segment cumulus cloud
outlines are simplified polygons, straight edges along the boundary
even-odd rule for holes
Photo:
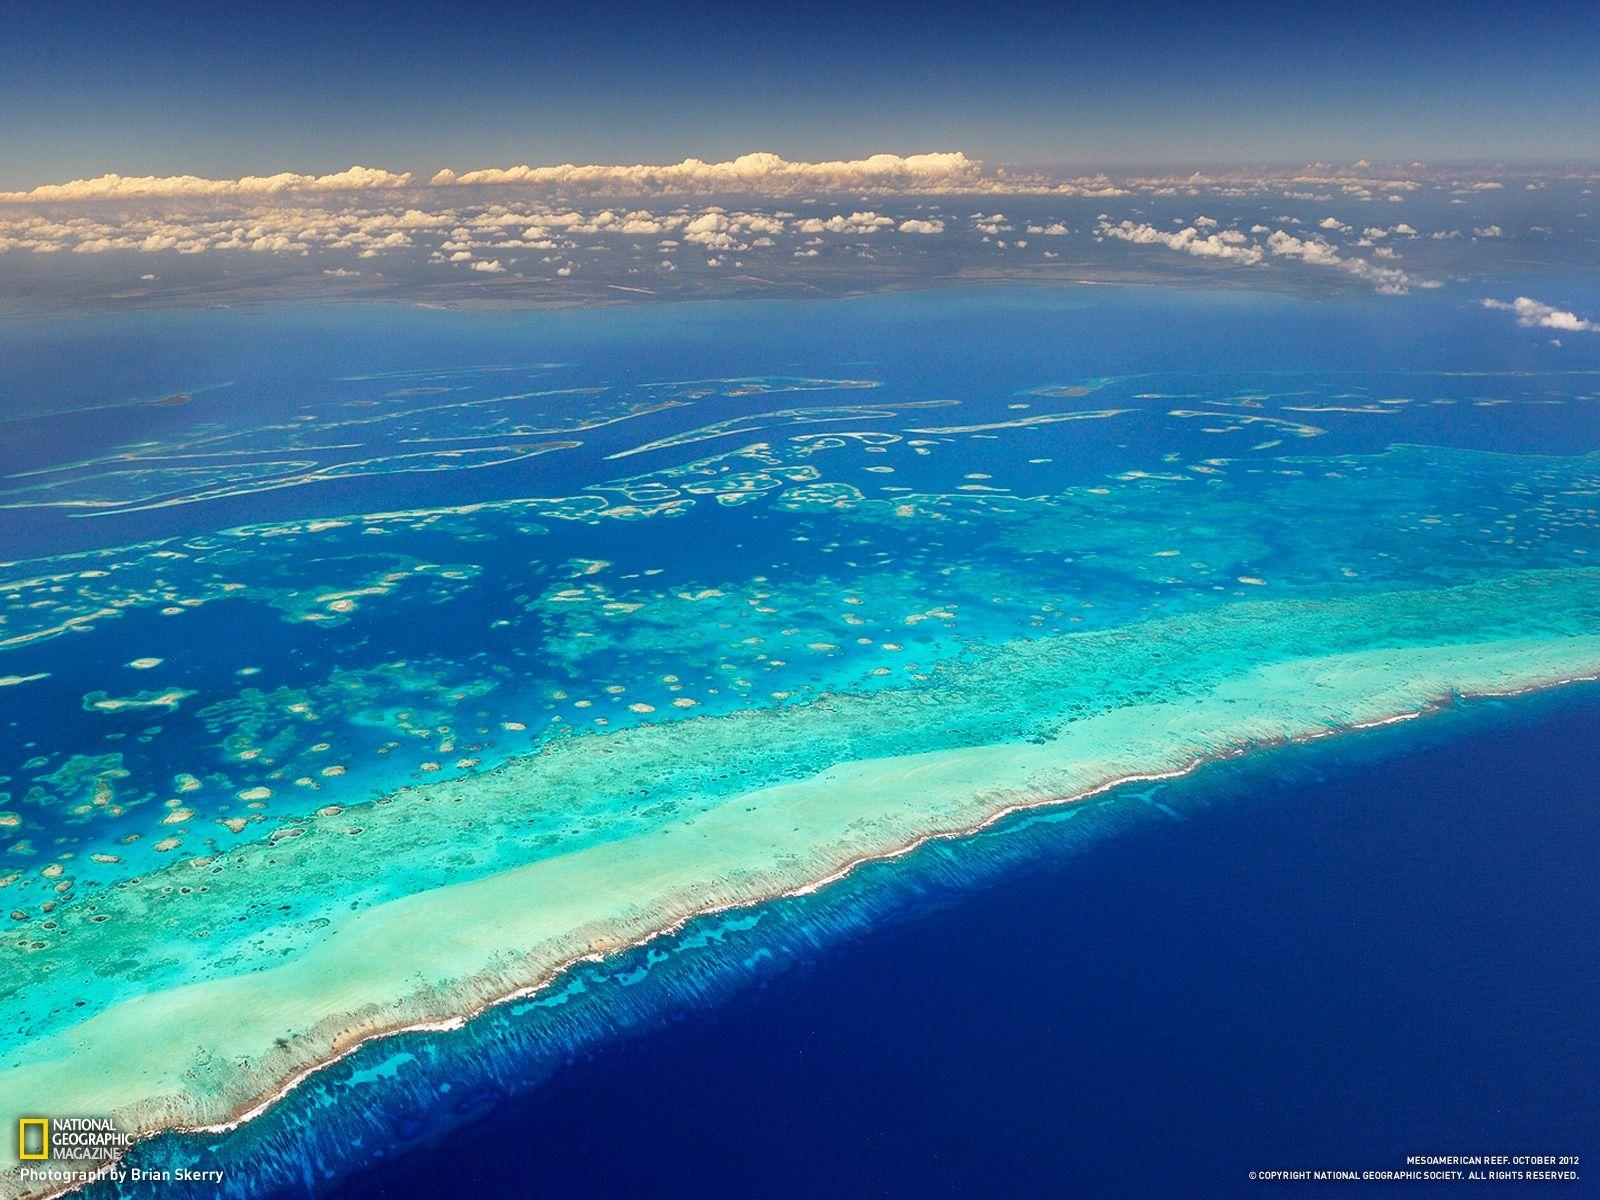
[[[985,175],[980,163],[956,151],[904,155],[884,153],[859,159],[812,162],[791,161],[769,152],[749,153],[721,163],[690,158],[676,164],[590,165],[530,165],[462,171],[442,168],[424,182],[407,173],[357,166],[329,175],[286,173],[226,180],[193,176],[127,176],[112,174],[0,194],[0,201],[46,202],[167,197],[221,197],[422,187],[511,186],[599,195],[747,193],[761,195],[783,195],[799,191],[868,191],[910,193],[1052,190],[1061,186],[1030,176]]]
[[[1486,297],[1481,303],[1487,308],[1512,312],[1521,326],[1544,328],[1570,332],[1589,331],[1600,331],[1600,322],[1580,317],[1572,311],[1558,309],[1551,305],[1526,297],[1519,297],[1509,302]]]
[[[699,216],[683,225],[680,236],[683,241],[704,246],[711,249],[731,249],[741,245],[729,230],[731,224],[725,215],[719,211],[710,211]]]
[[[409,174],[357,166],[338,173],[320,176],[286,173],[265,176],[248,176],[234,180],[216,180],[187,175],[163,177],[150,176],[130,177],[114,174],[37,187],[27,192],[0,192],[0,201],[31,201],[38,202],[192,196],[209,197],[273,195],[279,193],[348,191],[407,187],[414,178]]]
[[[1338,269],[1372,284],[1379,292],[1389,294],[1404,294],[1413,287],[1434,288],[1439,286],[1437,281],[1413,278],[1400,268],[1376,264],[1362,258],[1346,256],[1337,247],[1318,238],[1301,239],[1280,230],[1272,233],[1267,240],[1267,248],[1273,255],[1297,258],[1311,265]]]
[[[1414,286],[1429,288],[1439,286],[1434,281],[1415,279],[1397,267],[1381,265],[1341,253],[1338,247],[1318,236],[1299,237],[1281,229],[1268,232],[1264,244],[1254,242],[1238,230],[1224,229],[1204,235],[1192,224],[1175,231],[1164,231],[1149,224],[1125,220],[1115,224],[1103,217],[1097,229],[1100,236],[1146,245],[1159,245],[1196,256],[1233,262],[1250,267],[1264,262],[1268,256],[1297,259],[1309,265],[1340,270],[1372,284],[1380,293],[1402,294]],[[1265,232],[1266,226],[1252,226],[1252,233]]]
[[[878,154],[863,159],[796,163],[769,152],[757,152],[713,164],[692,157],[676,164],[518,166],[464,171],[440,170],[429,180],[430,184],[467,186],[516,184],[604,193],[740,192],[782,194],[805,189],[885,189],[897,191],[964,191],[982,185],[981,165],[960,152],[940,152],[908,155]]]
[[[826,219],[812,218],[796,222],[795,229],[801,233],[838,233],[867,234],[895,224],[894,220],[871,211],[863,212],[857,211],[847,217],[842,214],[836,214]]]
[[[163,197],[258,196],[295,193],[501,186],[592,196],[663,194],[733,194],[776,195],[854,192],[872,194],[1030,194],[1081,197],[1121,197],[1142,190],[1158,195],[1212,195],[1221,199],[1272,195],[1321,203],[1341,196],[1359,201],[1395,200],[1423,188],[1449,191],[1458,198],[1497,191],[1506,185],[1481,170],[1435,170],[1418,163],[1378,166],[1364,161],[1345,168],[1318,163],[1292,170],[1248,169],[1183,175],[1110,177],[1099,175],[1072,178],[999,166],[989,169],[957,150],[915,154],[876,154],[864,158],[810,162],[791,161],[771,152],[750,153],[719,163],[692,158],[669,164],[524,165],[457,171],[448,167],[427,177],[358,166],[328,175],[283,173],[222,180],[193,176],[125,176],[113,174],[0,194],[0,201],[48,202]],[[1207,229],[1208,217],[1194,221],[1197,229]]]
[[[898,228],[898,232],[931,235],[937,235],[944,233],[945,227],[943,220],[915,219],[908,219],[901,222]]]
[[[1243,236],[1231,231],[1203,235],[1193,226],[1187,226],[1175,232],[1161,231],[1150,225],[1125,220],[1115,225],[1103,220],[1098,228],[1102,235],[1138,244],[1160,245],[1196,256],[1236,262],[1245,265],[1255,265],[1263,260],[1263,252],[1259,246],[1247,243]]]
[[[751,243],[745,240],[754,237],[754,244],[761,244],[762,239],[785,232],[784,220],[775,216],[741,211],[728,212],[721,208],[711,207],[693,218],[680,214],[653,223],[662,228],[681,226],[680,235],[682,241],[720,250],[746,250]],[[649,217],[645,214],[635,214],[625,224],[636,228],[643,223],[636,219],[641,216]],[[599,227],[596,232],[608,232],[619,226]]]
[[[1295,257],[1314,265],[1333,266],[1340,265],[1343,261],[1334,246],[1317,238],[1302,239],[1279,229],[1270,234],[1267,240],[1267,248],[1273,255]]]

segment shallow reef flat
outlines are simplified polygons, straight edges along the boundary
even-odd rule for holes
[[[1125,779],[1171,774],[1260,743],[1311,737],[1420,712],[1460,694],[1513,692],[1600,673],[1600,571],[1572,569],[1509,574],[1462,586],[1380,591],[1336,599],[1239,602],[1219,611],[990,646],[916,686],[566,738],[488,772],[311,817],[266,841],[145,873],[62,911],[5,986],[0,1087],[48,1111],[109,1111],[134,1128],[231,1122],[305,1071],[378,1032],[445,1021],[548,979],[564,964],[641,940],[690,916],[815,886],[863,859],[893,854],[926,838],[973,829],[1016,807],[1071,800]],[[408,861],[436,858],[438,812],[463,808],[489,827],[514,828],[548,809],[605,816],[585,837],[554,840],[515,867],[366,904],[337,902],[364,879],[404,877]],[[274,920],[279,897],[308,894],[330,901],[313,920],[286,931]]]

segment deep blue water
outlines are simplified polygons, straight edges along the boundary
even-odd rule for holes
[[[1205,787],[1229,799],[1068,857],[1041,852],[1024,867],[856,936],[768,983],[650,1034],[601,1047],[522,1100],[505,1100],[446,1140],[349,1183],[341,1200],[468,1196],[1211,1196],[1317,1194],[1343,1185],[1249,1185],[1249,1170],[1400,1167],[1408,1154],[1596,1154],[1600,1012],[1600,801],[1590,748],[1600,743],[1600,706],[1591,690],[1583,700],[1528,701],[1416,750],[1414,732],[1377,734],[1381,747],[1286,752],[1300,761],[1225,767]],[[1494,1195],[1549,1194],[1550,1184],[1502,1185]]]
[[[501,314],[364,305],[172,312],[6,323],[0,335],[0,477],[84,460],[137,445],[172,447],[200,429],[281,429],[301,419],[315,429],[372,412],[351,406],[384,398],[386,411],[439,399],[385,397],[395,380],[350,381],[363,373],[462,371],[481,366],[542,368],[540,387],[604,384],[625,395],[649,382],[778,373],[876,379],[883,389],[856,396],[783,397],[762,406],[958,397],[971,411],[999,410],[1021,390],[1112,376],[1148,377],[1151,391],[1207,390],[1293,386],[1304,371],[1424,400],[1443,394],[1463,400],[1454,410],[1420,406],[1391,420],[1325,418],[1334,437],[1307,449],[1367,452],[1401,439],[1514,452],[1579,452],[1593,448],[1586,412],[1576,406],[1522,409],[1516,423],[1471,405],[1473,397],[1590,392],[1600,346],[1577,340],[1561,347],[1454,292],[1398,297],[1361,295],[1311,302],[1256,292],[997,288],[940,290],[829,302],[744,302]],[[438,502],[438,478],[403,475],[259,493],[234,501],[82,519],[58,509],[0,509],[0,558],[117,544],[145,537],[213,530],[234,523],[355,511],[378,500],[390,506]],[[594,482],[587,453],[536,458],[450,479],[453,503],[560,489]],[[1059,474],[1098,473],[1127,449],[1125,430],[1079,426],[1076,452]],[[679,411],[592,435],[595,454],[684,425],[688,417]],[[1216,452],[1216,441],[1181,427],[1159,435],[1174,448]],[[693,421],[750,411],[748,403],[696,407]],[[147,403],[171,393],[189,398],[171,407]],[[282,438],[236,445],[276,448]],[[985,466],[977,446],[966,465]]]

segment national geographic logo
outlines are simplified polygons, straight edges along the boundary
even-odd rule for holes
[[[18,1159],[24,1161],[43,1161],[50,1159],[50,1122],[48,1118],[20,1118],[18,1124]]]
[[[127,1184],[174,1183],[221,1185],[225,1174],[221,1168],[147,1167],[126,1164],[120,1156],[134,1144],[134,1135],[120,1131],[111,1119],[100,1117],[28,1117],[17,1120],[17,1177],[25,1182],[76,1187],[105,1179],[120,1187]]]
[[[97,1160],[125,1151],[132,1143],[131,1136],[119,1130],[109,1118],[85,1117],[25,1117],[18,1120],[18,1160],[25,1162],[59,1159],[71,1161]]]

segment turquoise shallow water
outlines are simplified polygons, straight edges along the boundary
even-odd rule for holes
[[[178,1195],[420,1197],[456,1189],[517,1195],[531,1178],[554,1195],[814,1194],[822,1186],[865,1196],[1043,1191],[1114,1197],[1134,1188],[1224,1197],[1261,1163],[1329,1161],[1389,1168],[1421,1144],[1584,1146],[1592,1104],[1584,1069],[1598,979],[1582,948],[1596,911],[1585,881],[1597,845],[1592,796],[1579,747],[1600,719],[1593,686],[1572,693],[1461,705],[1434,721],[1253,755],[1174,783],[1131,786],[1084,806],[1020,815],[966,841],[938,843],[807,896],[694,922],[677,936],[576,971],[544,996],[496,1008],[461,1030],[374,1042],[232,1134],[157,1137],[128,1160],[146,1170],[224,1171],[225,1184],[169,1185]],[[108,1183],[88,1193],[107,1198],[145,1195],[140,1185]],[[1152,1111],[1169,1114],[1166,1137],[1147,1138]],[[1538,983],[1522,969],[1533,954],[1549,969]],[[1443,1003],[1458,1015],[1443,1031],[1432,1016]],[[702,1134],[712,1121],[722,1136],[711,1153]]]
[[[1419,707],[1461,689],[1529,686],[1589,671],[1595,634],[1600,355],[1583,343],[1556,348],[1451,294],[1329,300],[1100,290],[958,291],[843,301],[499,315],[364,308],[168,314],[8,326],[0,499],[0,906],[10,913],[0,1071],[28,1063],[49,1036],[112,1045],[83,1020],[205,980],[243,987],[239,1027],[269,1027],[283,995],[250,989],[280,965],[298,970],[385,906],[535,867],[565,873],[626,852],[632,877],[703,860],[725,874],[673,885],[740,902],[849,857],[982,816],[962,795],[992,784],[988,808]],[[851,813],[825,772],[895,771],[926,754],[929,806]],[[225,1112],[278,1070],[269,1046],[193,1064],[188,1086]],[[581,949],[647,929],[662,900],[641,898],[625,910],[529,922]],[[462,979],[443,967],[404,1012],[448,1013]],[[517,980],[513,934],[480,964]],[[395,998],[338,994],[329,1014]],[[297,1053],[308,1017],[295,1014],[280,1032]],[[791,784],[835,797],[798,806]],[[1137,736],[1115,722],[1148,711]]]

